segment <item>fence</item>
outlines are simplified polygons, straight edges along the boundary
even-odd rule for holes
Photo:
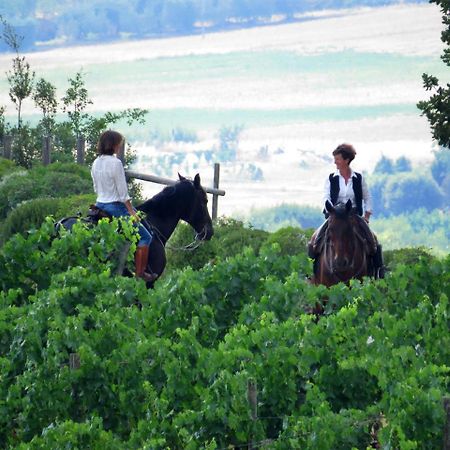
[[[220,189],[219,190],[220,168],[220,163],[214,163],[214,170],[213,187],[211,188],[206,187],[205,191],[213,196],[211,216],[214,221],[218,216],[218,196],[225,196],[225,191]],[[176,183],[176,181],[152,175],[143,174],[135,171],[127,170],[125,173],[128,178],[134,178],[159,184],[168,185],[172,185]],[[47,165],[51,163],[52,140],[49,136],[43,137],[42,150],[42,161],[43,165]],[[85,164],[85,141],[83,137],[78,137],[76,143],[76,162],[79,164]],[[13,141],[13,137],[9,135],[5,135],[3,138],[3,157],[7,159],[12,159],[13,153],[13,149],[12,145]],[[120,158],[123,164],[125,161],[125,144],[124,142],[117,156]]]

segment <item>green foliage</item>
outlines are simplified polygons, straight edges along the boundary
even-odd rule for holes
[[[4,176],[10,174],[15,171],[19,171],[19,168],[13,161],[0,157],[0,182]]]
[[[87,194],[61,198],[39,198],[27,201],[21,203],[9,213],[4,221],[0,226],[1,233],[0,246],[13,235],[17,233],[24,235],[32,229],[38,229],[48,216],[52,216],[57,220],[71,216],[76,216],[85,217],[89,208],[89,205],[95,202],[95,196],[91,194]]]
[[[33,99],[37,107],[41,110],[43,117],[41,121],[42,128],[44,129],[47,136],[51,136],[55,125],[55,115],[57,111],[56,87],[42,78],[37,81],[33,95]]]
[[[248,445],[252,442],[270,442],[270,448],[334,449],[367,448],[375,442],[382,448],[440,448],[445,418],[441,400],[448,390],[450,339],[448,332],[450,258],[420,258],[397,264],[386,280],[358,282],[329,288],[309,285],[310,263],[305,254],[284,255],[277,243],[255,252],[251,248],[193,272],[191,268],[174,272],[148,291],[141,280],[112,276],[114,268],[107,255],[122,245],[126,237],[117,232],[118,224],[105,222],[97,229],[75,228],[74,232],[52,240],[52,223],[46,222],[41,229],[30,234],[27,239],[16,236],[0,250],[0,391],[0,440],[5,448],[152,448],[215,449]],[[304,312],[327,297],[326,314],[318,321]],[[248,384],[256,385],[257,415],[252,420]],[[79,357],[79,367],[69,362]],[[138,300],[143,308],[131,307]]]
[[[11,236],[17,233],[25,234],[28,230],[39,228],[44,221],[46,217],[51,215],[55,216],[61,202],[60,199],[45,198],[41,199],[36,199],[24,202],[10,212],[7,216],[5,220],[1,225],[0,230],[1,232],[0,245],[4,244]]]
[[[73,163],[65,164],[57,163],[52,165],[44,167],[43,166],[34,168],[28,171],[18,171],[3,177],[0,182],[0,219],[6,218],[8,212],[15,208],[19,203],[33,199],[46,197],[53,198],[59,198],[77,194],[92,193],[92,184],[89,171],[86,167],[80,166]]]
[[[23,101],[30,96],[32,91],[35,75],[25,57],[19,55],[18,48],[13,44],[15,48],[16,54],[12,61],[13,66],[11,71],[7,71],[7,78],[9,85],[9,96],[11,100],[15,105],[18,113],[18,118],[17,127],[20,128],[22,124],[21,115]]]
[[[387,218],[378,218],[371,221],[371,226],[377,235],[379,240],[385,249],[397,249],[407,247],[425,247],[431,249],[433,254],[444,256],[450,252],[450,215],[444,210],[436,210],[429,212],[423,209],[420,209],[408,214],[403,214]]]
[[[17,164],[25,168],[31,168],[33,162],[39,161],[41,159],[42,149],[42,139],[38,128],[32,128],[27,124],[23,124],[17,128],[15,127],[11,128],[10,132],[13,137],[12,146],[12,158],[15,162]]]
[[[168,243],[167,248],[168,269],[177,268],[182,268],[189,266],[194,269],[198,269],[210,262],[220,259],[224,259],[241,253],[245,248],[250,247],[257,253],[267,238],[268,234],[267,232],[249,227],[245,227],[243,222],[223,217],[214,224],[214,236],[212,240],[207,242],[203,242],[195,251],[184,252],[182,248],[192,242],[194,235],[192,228],[185,224],[180,224],[175,231]]]
[[[281,228],[269,235],[266,241],[263,245],[264,247],[272,245],[276,243],[280,246],[281,253],[284,255],[289,255],[293,256],[298,254],[307,252],[307,245],[312,235],[313,231],[312,229],[304,230],[298,227],[293,227],[290,226]]]
[[[72,129],[77,137],[81,136],[86,125],[85,124],[89,117],[85,110],[88,105],[92,103],[88,96],[88,92],[85,86],[82,72],[77,72],[74,78],[69,78],[69,86],[64,97],[62,99],[64,105],[62,110],[67,113]]]
[[[428,211],[441,207],[443,204],[443,194],[434,180],[430,177],[419,174],[408,173],[406,174],[398,174],[387,181],[383,195],[386,209],[392,214],[398,215],[407,212],[412,212],[420,208],[424,208]]]
[[[287,204],[282,204],[282,205],[271,208],[256,209],[251,212],[248,218],[249,222],[257,228],[270,231],[274,231],[281,227],[290,226],[297,226],[303,229],[312,228],[316,229],[323,222],[324,218],[323,214],[320,208],[308,206],[291,205]]]
[[[433,137],[442,147],[450,148],[450,123],[449,119],[450,115],[450,84],[440,85],[437,77],[424,73],[422,77],[425,90],[433,92],[429,100],[419,102],[417,106],[428,120],[431,127]],[[440,6],[442,14],[442,23],[446,26],[441,35],[441,39],[444,44],[444,51],[441,58],[446,65],[450,66],[450,0],[430,0],[431,3],[435,3]]]
[[[403,248],[395,250],[389,250],[384,253],[384,260],[385,264],[390,271],[394,270],[400,265],[412,266],[419,263],[432,264],[437,258],[431,254],[429,250],[423,247],[414,247],[412,248]]]

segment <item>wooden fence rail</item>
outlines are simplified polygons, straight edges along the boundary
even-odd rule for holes
[[[225,196],[225,191],[218,188],[219,186],[219,176],[220,164],[216,163],[214,167],[214,188],[204,187],[205,191],[213,195],[212,219],[214,220],[217,219],[218,213],[218,196]],[[170,179],[157,176],[153,175],[143,174],[135,171],[129,170],[125,171],[127,177],[141,180],[166,185],[173,185],[178,181]]]
[[[213,188],[205,187],[205,191],[213,195],[212,208],[211,214],[214,221],[218,216],[218,197],[224,195],[226,191],[219,189],[220,163],[215,163],[214,166]],[[126,176],[128,177],[165,185],[173,185],[177,181],[152,175],[143,174],[132,170],[126,170]],[[42,142],[42,161],[43,165],[47,165],[51,163],[51,156],[53,143],[51,136],[45,136]],[[85,140],[83,136],[79,136],[76,141],[76,162],[79,164],[85,164]],[[13,136],[5,135],[3,138],[3,157],[9,160],[13,158],[12,150]],[[125,165],[125,142],[117,156]]]

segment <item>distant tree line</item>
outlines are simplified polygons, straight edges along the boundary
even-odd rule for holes
[[[294,20],[296,14],[317,10],[347,8],[366,6],[382,6],[399,2],[396,0],[263,0],[115,0],[111,1],[99,0],[83,0],[62,2],[55,0],[3,0],[0,4],[0,15],[7,19],[24,38],[22,50],[33,50],[41,44],[49,46],[62,44],[107,41],[130,38],[193,33],[221,29],[250,26],[264,23],[273,16],[281,16],[282,20]],[[4,43],[0,43],[0,51],[7,51],[8,47]],[[426,0],[406,0],[411,3],[424,3]]]

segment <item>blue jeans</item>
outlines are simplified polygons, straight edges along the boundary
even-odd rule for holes
[[[99,208],[105,211],[109,214],[114,217],[130,216],[130,215],[124,203],[120,202],[115,202],[107,203],[97,202],[96,205]],[[140,223],[135,225],[138,226],[138,230],[140,237],[140,239],[137,245],[139,247],[146,246],[150,245],[153,237],[151,233]]]

